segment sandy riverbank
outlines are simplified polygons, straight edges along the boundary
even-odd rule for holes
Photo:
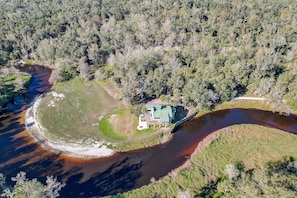
[[[46,135],[47,131],[44,127],[42,127],[38,121],[37,110],[44,95],[41,95],[32,102],[26,112],[25,118],[25,122],[26,128],[29,134],[40,146],[49,151],[54,153],[67,155],[68,156],[79,158],[96,158],[105,157],[113,155],[115,151],[106,147],[106,142],[100,142],[91,140],[71,143],[67,143],[60,141],[52,140],[48,139]]]

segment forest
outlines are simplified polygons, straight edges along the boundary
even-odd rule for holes
[[[210,183],[209,185],[203,188],[198,197],[296,197],[297,184],[296,183],[297,161],[292,158],[287,157],[277,161],[272,161],[268,163],[263,167],[254,169],[248,171],[244,171],[244,166],[240,163],[234,164],[228,164],[226,167],[225,173],[218,181]]]
[[[297,109],[297,72],[296,67],[297,41],[297,3],[293,0],[262,0],[256,1],[230,0],[226,1],[212,0],[129,0],[122,1],[114,0],[37,0],[33,1],[15,0],[0,0],[0,65],[13,65],[16,61],[23,60],[29,63],[33,60],[38,61],[46,65],[53,65],[55,69],[55,80],[65,81],[77,76],[87,79],[97,78],[104,79],[110,79],[121,89],[124,100],[130,103],[139,103],[142,95],[146,98],[169,97],[174,104],[181,101],[186,105],[209,110],[217,104],[248,92],[260,96],[268,98],[271,103],[276,106],[284,100],[293,109]]]

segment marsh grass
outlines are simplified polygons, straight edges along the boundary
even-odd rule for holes
[[[178,192],[181,191],[189,190],[192,195],[197,195],[202,187],[206,185],[211,181],[215,180],[223,174],[227,164],[235,164],[239,162],[243,163],[246,171],[258,167],[263,167],[267,162],[278,160],[285,156],[291,156],[297,158],[296,146],[297,144],[297,136],[275,129],[254,125],[236,125],[222,129],[216,132],[220,134],[219,139],[215,140],[208,146],[202,149],[202,152],[194,154],[190,162],[191,166],[187,169],[181,170],[174,176],[166,176],[157,182],[129,192],[124,194],[125,197],[145,197],[148,195],[152,195],[152,197],[176,197]]]

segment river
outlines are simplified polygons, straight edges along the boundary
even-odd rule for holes
[[[8,105],[8,110],[7,117],[0,120],[0,148],[1,152],[0,161],[0,171],[9,178],[16,175],[20,171],[26,171],[28,178],[37,178],[44,183],[46,175],[53,175],[57,177],[59,181],[63,181],[67,184],[61,191],[61,197],[87,197],[109,195],[134,189],[150,183],[150,180],[153,176],[156,180],[164,176],[172,170],[182,165],[193,152],[200,141],[214,131],[231,125],[240,124],[257,124],[280,129],[289,132],[297,134],[297,117],[294,115],[286,116],[271,112],[254,109],[229,109],[213,112],[191,120],[181,126],[174,136],[172,140],[166,144],[124,153],[117,153],[113,156],[99,159],[79,159],[71,158],[66,156],[53,154],[43,149],[35,143],[25,130],[24,119],[24,114],[31,101],[50,87],[48,81],[51,71],[45,67],[37,66],[23,67],[22,70],[27,72],[33,75],[33,80],[25,96],[19,96],[15,97],[15,102]]]

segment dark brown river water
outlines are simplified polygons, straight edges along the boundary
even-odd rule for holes
[[[67,183],[65,187],[61,190],[61,197],[89,197],[109,195],[131,190],[144,185],[149,184],[152,177],[158,179],[183,164],[195,149],[198,144],[204,137],[217,130],[231,125],[240,124],[257,124],[280,129],[292,133],[297,134],[297,118],[295,115],[285,116],[276,113],[254,109],[228,109],[210,113],[187,122],[174,134],[174,138],[168,143],[150,148],[123,153],[118,153],[111,157],[96,159],[86,159],[82,160],[53,154],[43,149],[33,142],[25,130],[24,119],[24,114],[31,101],[50,87],[48,81],[51,71],[46,68],[38,66],[23,67],[22,70],[27,72],[33,75],[33,80],[28,92],[25,96],[19,96],[15,97],[15,102],[8,105],[8,117],[0,119],[0,171],[9,178],[16,175],[20,171],[26,171],[28,178],[37,178],[44,183],[46,175],[53,175],[57,177],[59,181],[63,181]]]

